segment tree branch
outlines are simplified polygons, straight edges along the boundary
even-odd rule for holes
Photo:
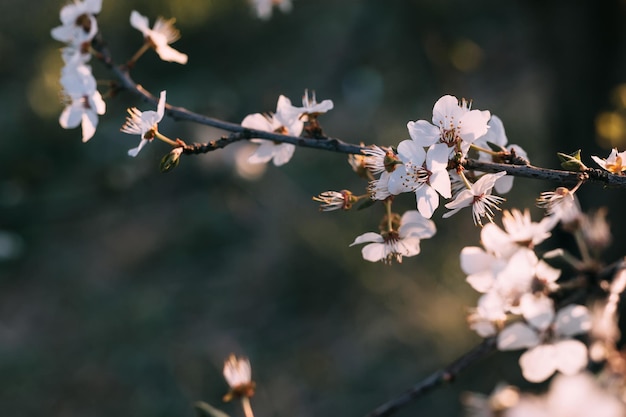
[[[166,104],[166,114],[176,120],[184,120],[228,131],[232,134],[204,144],[196,144],[188,145],[183,148],[183,154],[197,154],[206,153],[223,148],[235,142],[257,138],[283,143],[288,143],[301,147],[306,147],[347,154],[361,154],[367,146],[348,143],[336,138],[328,137],[313,138],[289,136],[276,133],[245,128],[239,124],[228,122],[192,112],[184,108]],[[561,184],[574,184],[580,181],[598,183],[617,188],[626,188],[626,176],[614,175],[600,169],[589,169],[583,173],[560,170],[541,168],[530,165],[517,165],[496,163],[467,159],[462,163],[465,169],[492,173],[506,171],[508,175],[552,181]],[[97,56],[113,73],[119,81],[119,88],[129,91],[143,100],[156,106],[158,99],[140,85],[133,80],[126,66],[115,64],[107,47],[101,39],[97,37],[92,44]]]
[[[382,417],[389,416],[414,400],[422,396],[441,385],[453,381],[458,374],[474,362],[486,356],[495,350],[496,344],[496,337],[491,337],[486,339],[481,343],[470,350],[446,367],[435,372],[415,385],[404,393],[396,398],[385,403],[369,413],[366,417]]]

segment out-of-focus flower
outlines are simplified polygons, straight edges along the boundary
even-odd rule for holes
[[[475,225],[482,225],[482,218],[486,217],[489,221],[493,221],[494,214],[493,209],[499,210],[499,204],[505,199],[499,196],[493,195],[491,193],[496,180],[506,175],[505,171],[493,174],[485,174],[473,184],[471,185],[471,189],[467,189],[460,192],[452,202],[446,204],[445,207],[451,210],[443,215],[444,219],[450,217],[465,207],[472,207],[472,214]]]
[[[166,91],[161,91],[157,107],[157,111],[148,111],[142,112],[134,107],[127,110],[129,114],[124,125],[122,126],[121,131],[128,134],[138,135],[142,138],[139,146],[128,151],[128,155],[135,157],[146,144],[153,140],[158,132],[158,124],[162,119],[165,113],[166,95]]]
[[[564,187],[559,187],[554,191],[542,192],[537,200],[537,206],[546,209],[547,215],[552,216],[561,221],[562,224],[567,224],[575,222],[579,219],[581,212],[577,198],[574,191]]]
[[[553,320],[547,320],[551,314],[549,305],[543,303],[537,306],[533,314],[525,314],[525,318],[529,324],[518,322],[512,324],[505,328],[498,336],[498,349],[503,350],[515,350],[525,348],[530,348],[520,358],[519,362],[524,376],[529,382],[540,382],[545,380],[557,371],[567,375],[572,375],[577,373],[585,367],[588,361],[587,354],[587,347],[581,342],[570,337],[589,331],[591,326],[591,318],[587,308],[581,305],[570,305],[559,310]]]
[[[607,213],[606,207],[602,207],[590,214],[584,214],[580,217],[581,223],[580,225],[583,236],[590,249],[597,253],[609,246],[612,240],[610,227],[606,219]]]
[[[180,52],[169,46],[169,44],[173,43],[180,38],[180,32],[174,26],[175,19],[166,20],[160,17],[156,20],[152,29],[150,29],[148,18],[133,10],[130,16],[130,22],[132,26],[141,32],[146,40],[155,50],[161,59],[165,61],[186,64],[188,60],[188,56]]]
[[[61,9],[60,18],[62,25],[52,29],[51,36],[55,39],[64,42],[77,49],[84,49],[84,44],[91,42],[98,30],[97,21],[93,15],[100,13],[102,0],[90,0],[78,1],[76,0],[72,3],[68,4]]]
[[[602,159],[596,156],[591,156],[592,159],[601,167],[605,170],[614,174],[622,175],[626,169],[626,165],[623,164],[626,162],[626,151],[618,152],[616,148],[613,148],[610,154],[606,159]]]
[[[432,124],[425,120],[413,121],[408,122],[407,126],[410,135],[417,145],[427,148],[436,143],[447,144],[449,151],[448,156],[452,157],[458,151],[465,157],[472,143],[487,132],[490,115],[489,111],[470,110],[470,104],[463,99],[460,104],[456,97],[447,95],[440,98],[434,105],[433,112]]]
[[[64,92],[68,99],[68,104],[60,115],[59,122],[64,129],[74,128],[81,124],[82,128],[82,141],[87,142],[95,133],[98,122],[98,115],[104,114],[107,106],[96,88],[96,82],[91,73],[91,68],[86,65],[77,65],[75,66],[66,66],[63,71],[61,78],[61,82]]]
[[[499,383],[489,397],[482,394],[471,392],[464,393],[462,397],[462,402],[465,408],[466,413],[466,417],[501,417],[506,410],[518,404],[520,397],[520,393],[518,388],[510,385]]]
[[[223,375],[230,388],[229,392],[223,398],[224,401],[229,401],[237,397],[252,397],[255,392],[256,385],[251,379],[251,368],[249,360],[244,357],[237,358],[234,354],[231,354],[224,364]]]
[[[508,141],[503,124],[500,118],[492,114],[488,124],[489,129],[486,134],[477,139],[473,144],[485,149],[490,149],[488,142],[492,143],[506,150]],[[504,194],[508,192],[512,189],[514,178],[514,176],[508,175],[497,180],[494,186],[495,190],[500,194]],[[508,145],[508,150],[509,152],[513,151],[517,157],[520,157],[527,160],[527,154],[520,146],[512,144],[514,145]],[[499,163],[503,161],[489,154],[480,151],[479,156],[479,160]]]
[[[541,397],[523,395],[517,404],[503,413],[505,417],[624,417],[626,413],[624,405],[618,398],[599,385],[597,381],[587,372],[574,375],[559,375],[552,381],[548,393]]]
[[[257,15],[260,19],[267,20],[272,16],[272,9],[275,5],[283,12],[289,12],[292,8],[292,4],[291,0],[250,0],[251,3]]]
[[[420,253],[420,240],[432,237],[436,232],[435,224],[430,220],[424,218],[419,212],[412,210],[404,213],[399,222],[399,226],[389,231],[384,231],[380,234],[372,232],[368,232],[362,235],[358,236],[350,246],[364,243],[368,243],[362,250],[362,254],[364,259],[371,262],[376,262],[381,261],[388,264],[393,260],[401,264],[403,256],[409,257],[414,256]]]
[[[246,116],[240,125],[246,128],[294,136],[298,136],[302,133],[303,123],[299,118],[299,112],[294,111],[294,107],[289,99],[281,94],[278,100],[276,113],[272,115],[257,113]],[[250,156],[248,161],[251,163],[266,163],[272,160],[275,166],[279,166],[283,165],[291,159],[295,150],[295,145],[287,143],[276,143],[272,141],[260,139],[253,139],[250,141],[260,144],[255,153]]]
[[[334,105],[331,99],[326,99],[319,103],[316,100],[316,95],[314,90],[310,96],[308,89],[305,89],[305,92],[302,98],[303,107],[299,108],[300,112],[303,114],[316,116],[326,112],[333,109]]]

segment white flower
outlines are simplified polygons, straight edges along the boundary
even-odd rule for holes
[[[267,20],[272,16],[272,10],[273,6],[277,6],[282,12],[288,12],[292,9],[292,5],[291,0],[250,0],[254,9],[255,9],[257,15],[260,19]]]
[[[133,27],[142,32],[145,38],[155,50],[161,59],[165,61],[174,62],[182,64],[186,64],[188,60],[188,56],[180,52],[169,46],[169,44],[173,43],[180,38],[180,33],[173,25],[175,19],[165,20],[159,17],[156,21],[152,29],[149,28],[149,23],[148,18],[133,10],[130,17],[130,22]]]
[[[61,83],[65,93],[69,100],[69,104],[65,108],[61,114],[59,120],[60,126],[66,129],[74,128],[81,124],[82,126],[82,141],[87,142],[95,133],[96,128],[98,124],[98,115],[104,114],[107,106],[96,88],[96,82],[91,73],[91,68],[86,65],[78,65],[76,66],[66,66],[61,77]]]
[[[400,264],[403,256],[414,256],[420,253],[420,240],[432,237],[436,232],[435,224],[430,220],[426,219],[418,212],[414,210],[405,212],[400,221],[399,229],[381,233],[368,232],[362,235],[358,236],[350,246],[365,243],[370,243],[362,248],[362,254],[364,259],[371,262],[383,261],[385,263],[389,263],[394,259]]]
[[[488,111],[471,110],[468,102],[462,99],[461,104],[455,96],[447,95],[440,98],[434,105],[433,112],[432,124],[425,120],[413,121],[408,122],[407,126],[410,135],[417,145],[428,147],[436,143],[442,143],[447,145],[449,149],[449,158],[457,152],[461,152],[465,156],[471,144],[477,139],[487,133],[490,115]]]
[[[489,221],[493,221],[494,214],[493,209],[499,210],[498,205],[505,199],[491,194],[495,181],[507,174],[503,171],[495,174],[485,174],[473,184],[471,185],[471,189],[467,189],[460,192],[452,202],[446,204],[445,207],[451,210],[443,215],[444,218],[448,218],[465,207],[472,206],[472,216],[476,225],[482,225],[481,217],[486,217]]]
[[[554,216],[554,219],[566,224],[578,220],[581,215],[581,212],[577,197],[575,195],[575,191],[572,191],[565,187],[559,187],[554,191],[542,192],[537,200],[537,206],[546,209],[547,215]]]
[[[474,144],[486,149],[490,149],[488,142],[495,144],[506,149],[508,141],[501,119],[494,115],[492,115],[488,123],[489,128],[486,134],[476,140]],[[494,186],[495,190],[501,195],[510,191],[513,185],[514,176],[507,175],[497,180]],[[516,156],[527,159],[527,154],[519,145],[508,145],[509,152],[514,151]],[[491,155],[481,152],[479,154],[479,160],[483,161],[502,162],[501,160],[498,160]]]
[[[398,145],[398,154],[404,164],[399,166],[391,175],[389,182],[389,192],[394,195],[404,192],[414,191],[416,195],[417,210],[426,218],[430,218],[439,204],[439,193],[445,198],[451,198],[451,182],[447,171],[448,155],[448,147],[444,144],[433,144],[426,153],[422,147],[412,140],[405,140]]]
[[[616,148],[613,148],[610,154],[606,159],[602,159],[596,156],[591,156],[592,159],[601,167],[605,170],[614,174],[622,174],[626,169],[626,165],[622,165],[626,160],[626,151],[618,152]]]
[[[503,417],[625,417],[626,411],[623,402],[599,385],[589,373],[585,372],[574,375],[558,375],[554,379],[546,396],[538,397],[528,395],[522,396],[518,404],[506,411]]]
[[[133,107],[128,109],[129,117],[128,115],[126,121],[120,131],[129,134],[141,136],[141,141],[138,147],[129,150],[128,155],[135,157],[146,144],[153,140],[158,130],[158,124],[164,116],[166,100],[166,91],[161,91],[157,107],[157,111],[148,111],[142,112]]]
[[[583,333],[589,330],[591,326],[591,317],[586,307],[579,305],[570,305],[559,310],[552,320],[550,306],[546,306],[546,301],[535,306],[533,314],[525,314],[526,319],[530,325],[519,322],[514,323],[505,328],[498,336],[498,349],[503,350],[515,350],[525,348],[531,348],[521,356],[519,361],[524,377],[531,382],[542,382],[557,371],[570,376],[582,370],[587,364],[587,347],[581,342],[570,337]]]
[[[233,354],[231,354],[224,364],[223,375],[230,388],[229,393],[224,396],[224,401],[229,401],[234,397],[250,397],[254,394],[255,384],[251,379],[251,368],[249,360],[244,357],[238,358]]]
[[[393,171],[395,168],[395,162],[397,161],[397,157],[391,148],[381,147],[376,145],[372,145],[362,150],[364,156],[364,166],[373,174],[378,174],[387,171]]]
[[[353,196],[351,192],[347,190],[342,190],[341,192],[333,191],[327,191],[322,193],[318,196],[313,198],[313,200],[321,203],[320,210],[323,211],[332,211],[341,209],[344,210],[349,210],[352,206],[353,202],[358,201]]]
[[[79,1],[75,0],[74,2],[63,7],[60,13],[60,18],[62,25],[52,29],[51,35],[54,39],[65,42],[78,49],[83,49],[83,45],[91,41],[99,29],[94,15],[100,13],[102,0],[89,0]]]
[[[326,99],[319,103],[316,100],[315,90],[312,93],[310,97],[309,94],[308,89],[305,89],[305,92],[302,98],[303,107],[299,108],[300,112],[304,114],[315,115],[321,114],[333,109],[334,105],[332,100]]]
[[[276,113],[273,115],[269,115],[258,113],[246,116],[240,125],[246,128],[295,136],[299,136],[303,128],[303,122],[298,118],[299,112],[295,112],[290,100],[286,97],[281,95],[278,100]],[[274,165],[279,166],[283,165],[291,159],[295,150],[295,145],[287,143],[276,143],[272,141],[259,139],[253,139],[250,141],[261,144],[255,153],[250,156],[248,161],[251,163],[266,163],[273,159]]]

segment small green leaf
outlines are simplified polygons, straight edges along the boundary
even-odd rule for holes
[[[487,141],[487,144],[492,151],[497,152],[507,152],[506,148],[503,147],[497,144]]]
[[[161,159],[160,164],[160,171],[164,173],[168,172],[174,169],[179,163],[183,148],[179,147],[173,149]]]
[[[579,172],[588,169],[581,160],[581,151],[580,149],[570,154],[561,153],[557,153],[557,155],[561,161],[561,165],[565,170]]]
[[[199,417],[207,417],[205,416],[214,417],[229,417],[229,415],[207,403],[202,401],[194,402],[194,406],[196,409]]]

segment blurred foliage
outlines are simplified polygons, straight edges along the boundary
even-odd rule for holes
[[[125,155],[138,139],[119,133],[128,106],[144,107],[135,97],[122,93],[111,99],[93,140],[82,145],[79,130],[64,131],[58,126],[60,46],[48,34],[57,23],[61,2],[38,0],[3,0],[0,18],[0,124],[3,128],[0,157],[0,275],[0,408],[3,414],[19,416],[193,416],[195,400],[219,405],[226,388],[221,376],[222,362],[231,351],[250,356],[259,391],[252,402],[258,416],[360,416],[398,393],[479,341],[465,325],[465,310],[477,301],[457,264],[461,246],[478,244],[478,232],[464,212],[443,223],[435,213],[439,233],[423,244],[423,254],[391,267],[363,262],[358,248],[347,247],[354,237],[377,226],[382,207],[347,213],[319,213],[310,197],[328,189],[359,189],[364,185],[351,173],[344,156],[299,148],[290,164],[241,177],[234,168],[235,146],[209,155],[183,158],[177,169],[166,175],[159,173],[159,159],[169,150],[153,142],[134,160]],[[151,18],[175,16],[183,37],[173,46],[191,56],[187,67],[160,62],[152,52],[142,58],[132,75],[150,91],[168,90],[168,102],[237,123],[248,113],[273,110],[280,93],[297,102],[305,88],[315,89],[319,99],[333,98],[336,108],[321,120],[326,132],[349,141],[393,145],[406,138],[408,120],[430,119],[434,100],[446,93],[473,99],[475,108],[491,110],[503,119],[510,142],[524,146],[534,164],[558,168],[556,153],[582,149],[583,162],[624,143],[624,2],[515,1],[295,0],[291,14],[276,12],[268,23],[255,19],[244,0],[104,0],[99,25],[118,62],[128,59],[140,45],[142,36],[127,23],[133,8]],[[398,415],[460,415],[459,393],[466,389],[487,392],[500,380],[522,385],[515,354],[499,354],[469,369],[455,383],[419,401]],[[614,230],[623,230],[623,191],[589,186],[579,192],[584,209],[607,204]],[[162,132],[194,143],[214,139],[221,134],[213,129],[167,120],[161,126]],[[506,207],[530,207],[537,193],[556,186],[518,178]],[[91,63],[104,91],[110,75],[94,58]],[[412,196],[398,200],[398,212],[414,206]],[[241,415],[235,404],[221,407],[231,415]],[[606,259],[624,255],[617,246]]]

